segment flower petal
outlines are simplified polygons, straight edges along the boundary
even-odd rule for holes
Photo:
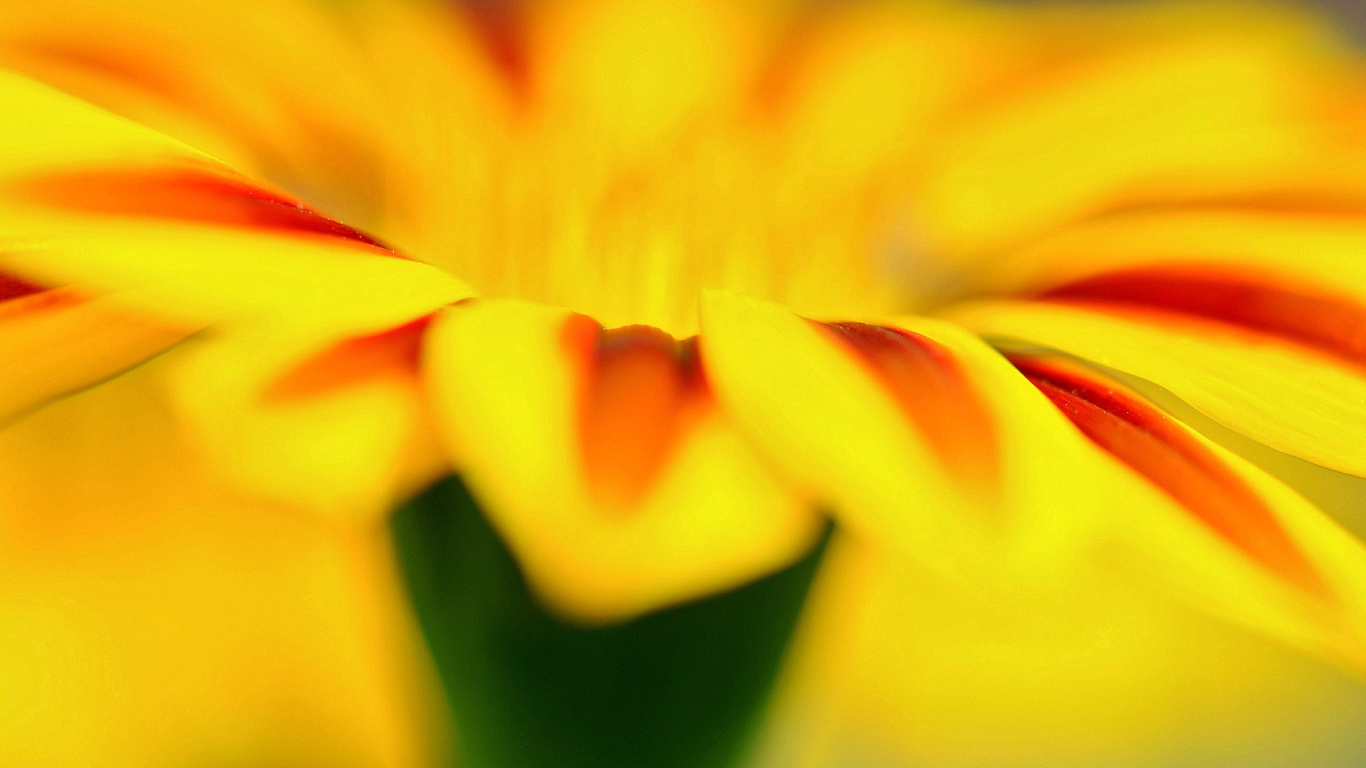
[[[16,75],[0,74],[0,100],[6,113],[24,117],[5,122],[0,134],[0,152],[7,158],[0,175],[4,239],[0,261],[9,270],[42,282],[122,291],[127,299],[167,315],[201,321],[269,315],[283,322],[367,325],[396,324],[470,294],[466,287],[435,269],[400,257],[355,230],[317,214],[289,196],[243,176],[178,143]]]
[[[714,293],[704,301],[702,350],[718,394],[754,442],[795,482],[828,503],[847,529],[962,583],[981,583],[985,579],[1049,579],[1073,571],[1079,549],[1095,533],[1095,509],[1106,505],[1114,472],[1001,356],[960,328],[924,318],[899,318],[878,324],[814,324],[766,302]],[[1077,483],[1089,472],[1095,480]]]
[[[0,12],[0,63],[180,140],[326,206],[330,212],[376,225],[378,216],[381,167],[377,151],[386,126],[377,90],[370,81],[365,61],[348,38],[342,8],[296,0],[273,0],[228,8],[209,0],[102,2],[98,0],[55,0],[42,3],[7,4]]]
[[[1099,562],[1053,590],[982,595],[977,589],[946,584],[875,549],[836,539],[814,587],[758,752],[764,766],[867,765],[872,754],[876,765],[995,766],[1235,765],[1340,766],[1359,753],[1360,724],[1366,717],[1366,696],[1357,673],[1298,652],[1265,636],[1216,619]]]
[[[1354,330],[1366,326],[1366,307],[1351,298],[1267,280],[1205,270],[1158,268],[1112,273],[1059,287],[1048,301],[970,303],[948,310],[947,315],[989,338],[1053,348],[1146,379],[1165,388],[1222,424],[1276,449],[1345,473],[1366,475],[1366,380]]]
[[[342,518],[376,519],[439,473],[444,464],[427,423],[419,381],[419,353],[429,316],[376,333],[338,337],[335,333],[292,332],[272,325],[240,327],[196,345],[180,360],[172,378],[176,406],[207,455],[244,487],[293,504]]]
[[[682,342],[645,325],[605,330],[584,315],[508,300],[481,300],[451,309],[436,320],[426,350],[437,414],[459,469],[525,569],[531,583],[554,607],[586,620],[616,619],[732,586],[791,562],[811,545],[821,528],[807,502],[774,479],[714,402],[691,342]]]
[[[5,564],[0,590],[0,658],[6,698],[0,762],[9,765],[159,766],[215,763],[227,756],[252,764],[399,766],[442,762],[432,741],[438,695],[382,528],[345,527],[251,495],[215,476],[185,440],[166,400],[162,376],[177,363],[167,356],[106,384],[54,404],[0,432],[0,558]]]
[[[754,48],[763,38],[753,27],[758,21],[741,6],[694,0],[661,0],[649,4],[624,0],[593,0],[586,2],[542,6],[526,22],[532,57],[530,75],[542,109],[578,137],[609,157],[618,153],[639,157],[665,149],[679,132],[733,106],[745,96],[745,85],[751,82],[759,53]]]
[[[504,203],[504,185],[513,178],[507,162],[515,115],[512,93],[483,47],[474,27],[458,12],[475,4],[454,3],[360,2],[347,6],[354,19],[354,34],[384,97],[382,113],[389,140],[375,150],[382,152],[384,234],[411,251],[486,290],[493,288],[485,273],[509,268],[500,236],[508,221]]]
[[[768,458],[829,502],[845,528],[883,552],[987,599],[1025,600],[1064,588],[1101,560],[1125,564],[1131,578],[1160,583],[1198,605],[1308,651],[1358,666],[1366,661],[1366,549],[1325,515],[1278,481],[1202,439],[1142,399],[1093,374],[1050,359],[1016,358],[1015,366],[960,328],[925,319],[896,319],[877,333],[916,339],[917,352],[934,344],[968,384],[950,397],[934,393],[936,374],[928,366],[904,367],[899,375],[921,379],[912,385],[886,374],[887,362],[868,364],[869,343],[851,345],[773,305],[714,294],[704,307],[704,353],[719,395]],[[980,440],[975,455],[984,467],[995,467],[996,492],[982,494],[983,479],[955,477],[931,422],[907,416],[906,407],[932,411],[975,433],[973,409],[985,409],[994,439]]]
[[[977,293],[1032,296],[1052,291],[1061,286],[1109,272],[1161,267],[1199,267],[1294,288],[1345,294],[1366,304],[1366,266],[1358,256],[1366,245],[1366,202],[1311,195],[1264,196],[1251,193],[1187,204],[1156,205],[1112,212],[1061,230],[1027,247],[1003,253],[979,274],[973,288]]]
[[[1007,98],[989,98],[967,115],[928,168],[916,211],[926,236],[940,253],[984,254],[1103,210],[1140,201],[1190,200],[1218,194],[1299,184],[1307,173],[1341,162],[1344,144],[1325,115],[1336,100],[1360,99],[1358,95],[1328,93],[1341,51],[1322,24],[1291,22],[1284,11],[1271,8],[1143,6],[1113,14],[1099,30],[1080,25],[1052,30],[1054,47],[1064,52],[1084,44],[1066,39],[1070,35],[1110,37],[1110,43],[1082,56],[1053,55],[1063,63],[1042,61],[1022,76]]]
[[[196,329],[191,326],[168,324],[130,308],[109,297],[90,295],[68,288],[49,289],[0,273],[0,360],[5,360],[9,372],[0,382],[0,424],[58,397],[71,393],[125,371],[184,339]]]
[[[1146,570],[1214,611],[1252,625],[1280,639],[1359,667],[1366,664],[1366,547],[1302,497],[1272,477],[1206,439],[1117,382],[1062,357],[1019,354],[1011,358],[1020,371],[1064,413],[1088,439],[1148,481],[1167,498],[1148,503],[1143,513],[1113,519],[1119,538],[1149,560]]]

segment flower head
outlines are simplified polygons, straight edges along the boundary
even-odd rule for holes
[[[1060,11],[949,3],[762,6],[684,0],[555,4],[277,3],[258,14],[171,10],[156,2],[85,9],[124,34],[77,35],[53,11],[11,12],[0,23],[4,99],[4,233],[0,247],[0,346],[40,365],[0,387],[0,407],[11,416],[108,376],[199,333],[176,372],[176,402],[199,441],[246,487],[332,513],[373,514],[450,470],[462,477],[543,600],[579,621],[612,622],[724,591],[795,562],[834,520],[841,540],[892,571],[897,589],[927,578],[994,605],[1036,600],[1116,569],[1233,623],[1353,670],[1366,666],[1366,551],[1357,537],[1273,474],[1209,439],[1204,418],[1275,451],[1346,475],[1363,476],[1366,203],[1359,61],[1317,24],[1276,8],[1211,5]],[[844,630],[855,646],[891,629],[854,623]]]

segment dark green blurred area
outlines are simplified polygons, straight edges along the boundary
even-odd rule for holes
[[[729,593],[665,610],[622,624],[603,627],[579,626],[547,613],[535,600],[511,557],[459,479],[448,476],[401,509],[392,524],[403,572],[450,703],[461,752],[470,768],[689,768],[733,765],[741,759],[756,729],[825,544],[793,566]]]

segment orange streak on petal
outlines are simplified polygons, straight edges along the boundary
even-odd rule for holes
[[[526,15],[523,3],[516,0],[455,0],[454,5],[468,19],[484,48],[485,53],[505,79],[514,92],[523,92],[529,87],[530,65],[526,35]]]
[[[408,323],[379,333],[351,338],[340,342],[299,364],[271,383],[261,397],[266,403],[281,404],[322,396],[343,388],[384,379],[417,380],[423,337],[432,316],[425,316]]]
[[[1320,220],[1358,220],[1366,218],[1366,200],[1349,193],[1337,192],[1330,190],[1295,189],[1291,190],[1201,197],[1183,201],[1156,201],[1121,203],[1094,213],[1097,218],[1149,213],[1193,212],[1257,214]]]
[[[1113,271],[1089,277],[1046,291],[1039,298],[1050,301],[1159,313],[1164,317],[1217,322],[1228,327],[1276,338],[1319,351],[1357,365],[1366,365],[1366,308],[1352,298],[1329,295],[1323,292],[1282,287],[1272,275],[1261,277],[1230,273],[1217,267],[1188,266],[1184,267],[1152,267]]]
[[[13,51],[49,64],[57,64],[94,74],[155,94],[169,101],[178,102],[189,101],[186,97],[187,90],[176,69],[165,61],[158,61],[143,54],[135,55],[126,48],[112,45],[108,41],[91,38],[80,42],[68,40],[40,39],[19,40],[11,43]]]
[[[579,430],[580,446],[590,492],[610,508],[627,510],[637,505],[660,474],[680,440],[710,398],[697,353],[695,337],[681,342],[657,328],[639,325],[607,330],[584,316],[572,316],[565,326],[565,344],[582,363],[579,403]]]
[[[26,198],[54,208],[97,214],[185,221],[331,237],[380,250],[386,255],[397,255],[377,240],[364,233],[322,215],[284,194],[267,190],[246,181],[192,168],[169,168],[160,170],[129,169],[80,171],[34,177],[19,183],[17,193]]]
[[[1183,506],[1193,516],[1222,539],[1269,570],[1310,593],[1326,598],[1329,590],[1320,575],[1265,504],[1228,466],[1159,410],[1135,396],[1112,385],[1086,377],[1079,372],[1032,357],[1012,355],[1011,362],[1071,420],[1090,440],[1134,469]]]
[[[990,412],[949,351],[929,338],[904,330],[860,323],[829,323],[817,325],[852,352],[880,381],[897,402],[903,412],[925,438],[941,463],[969,493],[994,496],[998,490],[1000,463],[995,425]]]
[[[70,287],[52,288],[33,283],[18,277],[0,272],[0,321],[17,318],[39,312],[73,306],[85,302],[90,298],[86,293]]]

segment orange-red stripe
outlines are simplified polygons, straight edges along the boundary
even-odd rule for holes
[[[1073,366],[1035,356],[1011,356],[1011,362],[1093,442],[1131,467],[1171,497],[1215,534],[1272,572],[1307,591],[1324,597],[1329,592],[1325,582],[1264,502],[1232,470],[1168,416],[1134,394]]]
[[[663,470],[683,435],[711,398],[701,366],[695,337],[680,341],[655,327],[639,325],[606,330],[587,316],[575,315],[566,322],[563,339],[573,358],[581,362],[578,429],[580,447],[590,492],[613,508],[628,509],[641,500]]]
[[[73,306],[87,301],[90,297],[83,292],[69,287],[52,288],[34,283],[10,274],[0,273],[0,321],[7,320],[39,312]]]
[[[529,87],[530,65],[526,37],[525,4],[519,0],[455,0],[454,4],[471,23],[483,46],[486,54],[498,71],[502,73],[513,92],[523,92]]]
[[[18,183],[15,193],[27,199],[55,208],[96,214],[197,222],[216,225],[262,229],[335,238],[377,249],[386,255],[397,255],[380,242],[367,234],[321,215],[297,200],[278,192],[269,191],[247,181],[192,167],[150,170],[140,169],[85,170],[33,177]]]
[[[22,70],[22,57],[35,59],[49,66],[55,64],[93,74],[154,94],[168,101],[179,102],[187,101],[187,88],[180,70],[162,57],[152,55],[145,44],[135,53],[108,40],[88,38],[79,42],[61,39],[43,38],[32,38],[7,41],[11,60],[17,60]],[[121,30],[128,34],[136,34],[126,30]],[[111,30],[103,30],[107,36]]]
[[[384,379],[417,380],[419,369],[423,337],[432,317],[426,316],[378,333],[346,339],[309,358],[292,368],[269,385],[262,396],[264,402],[281,404],[321,396],[348,387]]]
[[[1227,268],[1194,265],[1136,268],[1098,274],[1048,290],[1039,297],[1044,300],[1148,313],[1156,318],[1208,321],[1317,350],[1358,365],[1366,365],[1366,307],[1353,299],[1318,290],[1287,287],[1285,281],[1272,276],[1258,276],[1232,272]]]
[[[1311,189],[1271,191],[1256,193],[1214,196],[1182,201],[1165,201],[1127,202],[1108,207],[1094,214],[1094,218],[1109,218],[1154,213],[1241,213],[1299,218],[1359,220],[1366,217],[1366,199],[1355,194]]]
[[[46,288],[5,273],[0,273],[0,302],[16,299],[46,291]]]
[[[882,383],[908,418],[924,436],[942,464],[972,493],[994,494],[999,477],[999,449],[994,421],[987,406],[975,390],[949,350],[925,336],[899,329],[861,323],[840,322],[816,324],[854,354]]]

